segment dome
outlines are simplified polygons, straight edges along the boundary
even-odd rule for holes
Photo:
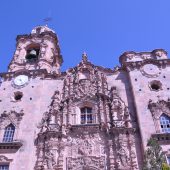
[[[34,28],[31,32],[31,34],[40,34],[44,32],[51,32],[55,33],[55,31],[54,31],[47,26],[38,26]]]

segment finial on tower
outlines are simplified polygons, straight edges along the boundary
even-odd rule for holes
[[[84,63],[88,61],[88,58],[86,52],[83,52],[82,57],[82,62]]]
[[[48,18],[44,18],[43,20],[45,24],[45,26],[48,26],[48,23],[53,20],[52,19],[51,17],[46,17]]]

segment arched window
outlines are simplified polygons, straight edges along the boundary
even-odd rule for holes
[[[3,142],[12,142],[13,141],[14,131],[15,133],[15,128],[13,124],[8,125],[5,129],[5,130],[3,138]]]
[[[95,118],[92,112],[92,108],[88,107],[84,107],[82,108],[81,109],[81,124],[90,124],[95,123]]]
[[[163,133],[170,133],[170,119],[167,115],[163,114],[160,116],[160,122],[161,128]]]

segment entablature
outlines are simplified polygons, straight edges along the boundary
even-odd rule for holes
[[[0,153],[14,153],[18,151],[19,149],[19,147],[20,149],[23,144],[21,141],[13,141],[11,142],[0,142]]]
[[[161,60],[168,59],[167,54],[167,52],[165,50],[161,49],[156,49],[151,52],[141,52],[137,53],[133,51],[127,52],[126,52],[121,55],[119,60],[122,65],[124,65],[126,63],[131,62],[135,62],[147,60]]]
[[[170,133],[154,133],[156,134],[152,134],[152,137],[156,139],[157,139],[160,144],[170,144]]]
[[[132,71],[136,69],[139,70],[146,64],[153,64],[160,68],[163,68],[167,66],[168,65],[170,65],[170,59],[154,60],[156,59],[146,59],[146,60],[131,62],[129,62],[123,63],[122,67],[123,69],[128,71]]]
[[[1,77],[3,81],[8,80],[10,80],[14,78],[14,77],[22,74],[27,75],[31,77],[33,77],[42,76],[43,78],[48,74],[46,70],[46,69],[29,70],[22,69],[24,70],[21,70],[13,72],[8,72],[0,73],[0,77]]]

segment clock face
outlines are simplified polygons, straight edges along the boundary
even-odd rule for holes
[[[29,77],[26,75],[21,75],[17,76],[13,81],[13,84],[18,87],[23,87],[28,84],[29,81]]]
[[[144,76],[151,77],[157,77],[161,72],[161,70],[157,65],[153,64],[146,64],[141,68],[141,72]]]

